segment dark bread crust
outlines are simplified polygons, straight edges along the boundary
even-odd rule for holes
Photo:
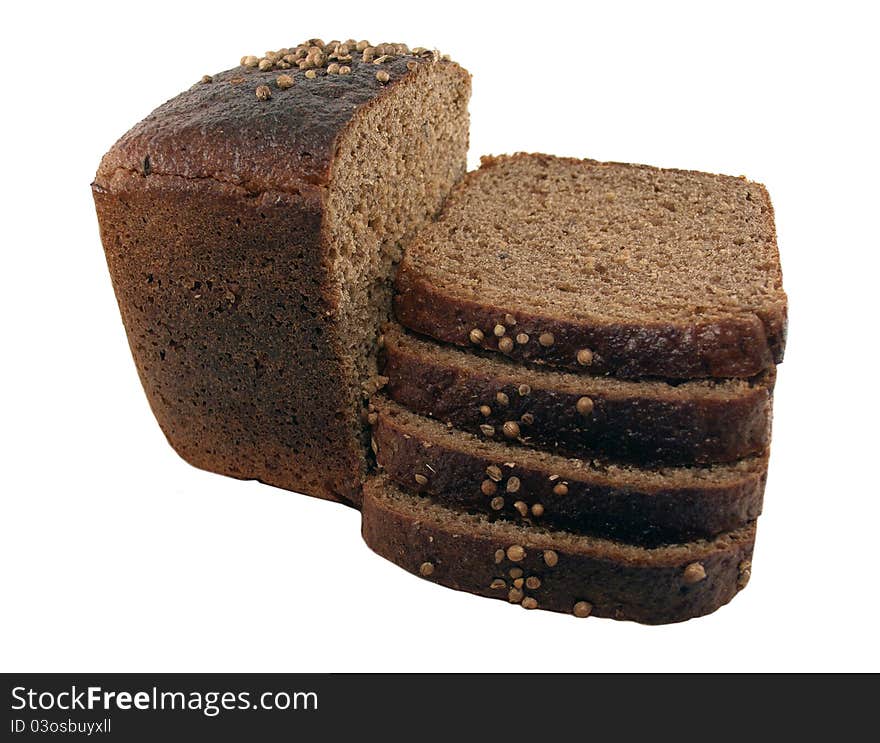
[[[120,139],[103,159],[92,188],[108,265],[134,360],[151,407],[172,447],[188,462],[204,469],[358,506],[367,466],[367,448],[359,413],[362,401],[346,328],[341,321],[339,281],[327,217],[336,153],[355,117],[389,96],[421,85],[433,64],[454,72],[466,104],[470,75],[452,62],[418,59],[414,71],[406,69],[411,58],[399,58],[380,67],[391,77],[385,86],[376,79],[377,65],[353,62],[351,74],[306,79],[296,70],[294,87],[282,91],[273,83],[279,73],[238,68],[215,75],[212,83],[198,84],[160,107]],[[260,84],[271,86],[273,99],[260,102],[254,92]]]
[[[575,456],[609,456],[626,462],[679,464],[729,462],[765,451],[770,441],[774,376],[772,371],[750,383],[736,381],[712,388],[695,385],[679,388],[658,382],[618,384],[613,390],[606,381],[586,375],[573,376],[578,385],[561,385],[557,374],[487,359],[476,368],[466,360],[469,355],[402,335],[392,328],[386,331],[383,355],[388,397],[413,411],[480,435],[480,425],[493,425],[498,439],[504,421],[518,421],[524,443]],[[575,408],[582,395],[591,398],[594,408],[586,417]],[[499,391],[507,395],[510,404],[501,408],[494,402]],[[525,396],[518,393],[519,386],[526,381],[532,390]],[[491,416],[483,416],[479,409],[484,404],[492,408]],[[527,425],[520,420],[524,414],[532,414],[534,421]]]
[[[579,372],[585,371],[576,361],[578,351],[587,347],[597,357],[589,372],[625,378],[657,377],[670,379],[752,377],[782,361],[787,324],[786,310],[782,307],[762,317],[755,314],[745,314],[735,319],[715,320],[684,327],[667,324],[590,324],[530,313],[514,308],[501,308],[448,296],[434,284],[415,275],[405,260],[401,263],[395,286],[395,314],[401,324],[417,332],[463,347],[474,347],[468,336],[474,327],[485,331],[479,348],[501,352],[490,330],[509,313],[517,319],[517,329],[536,337],[545,332],[553,333],[555,341],[551,349],[536,344],[516,345],[506,356],[514,360],[547,364]]]
[[[633,468],[605,467],[559,457],[529,457],[525,449],[496,444],[480,445],[474,438],[426,419],[420,419],[376,395],[373,407],[377,415],[373,430],[378,465],[402,490],[431,495],[443,504],[513,521],[616,539],[634,544],[653,545],[709,537],[743,526],[760,515],[767,472],[767,457],[701,471],[692,476],[690,470],[674,470],[660,476]],[[543,506],[541,516],[522,517],[513,504],[517,501]],[[493,465],[501,475],[490,496],[480,490]],[[496,510],[489,505],[495,493],[504,499],[504,508]],[[515,492],[507,492],[506,485],[512,475],[518,480]],[[560,495],[553,489],[562,482],[567,491]]]
[[[148,178],[119,170],[113,178],[93,188],[107,261],[134,360],[150,405],[170,444],[189,464],[221,474],[250,479],[331,499],[358,502],[357,474],[363,470],[362,454],[356,450],[344,422],[334,415],[352,403],[318,381],[342,376],[335,327],[325,319],[334,312],[320,238],[321,202],[317,193],[291,194],[270,191],[255,197],[238,187],[214,181],[152,175]]]
[[[362,534],[368,546],[380,555],[410,572],[443,585],[487,597],[510,600],[510,568],[520,568],[526,577],[535,576],[542,582],[536,590],[522,589],[525,596],[533,598],[539,608],[571,614],[577,602],[590,602],[594,616],[656,624],[677,622],[708,614],[730,601],[748,580],[755,535],[754,523],[711,540],[653,549],[622,546],[614,542],[525,527],[487,524],[480,518],[444,508],[418,496],[403,496],[382,478],[370,478],[364,488]],[[524,548],[524,559],[514,562],[505,555],[498,563],[495,555],[515,544]],[[690,584],[685,578],[685,568],[698,562],[705,572],[705,578]],[[548,549],[556,553],[559,561],[551,568],[543,556]],[[493,581],[503,580],[506,585],[492,588]],[[429,576],[422,565],[431,565]]]
[[[412,253],[401,262],[396,282],[395,311],[399,322],[409,328],[439,340],[466,347],[475,347],[469,334],[474,327],[484,333],[478,347],[501,353],[512,359],[553,365],[575,371],[629,378],[652,377],[679,379],[706,377],[752,377],[782,362],[787,331],[787,306],[784,299],[756,310],[728,311],[716,314],[707,311],[701,320],[658,322],[609,321],[601,318],[581,319],[531,311],[517,306],[497,306],[483,300],[454,296],[419,271]],[[577,166],[622,167],[644,171],[661,171],[647,166],[559,158],[537,154],[520,153],[503,158],[483,157],[481,169],[468,174],[452,193],[445,209],[453,208],[459,196],[478,180],[483,172],[506,161],[523,160],[550,161]],[[535,339],[542,333],[552,333],[555,342],[548,348],[534,342],[501,351],[491,329],[511,315],[516,319],[516,332],[525,332]],[[750,185],[762,194],[766,205],[767,228],[775,244],[774,213],[765,188],[757,183]],[[577,352],[584,348],[592,350],[595,359],[588,369],[578,363]],[[664,173],[705,176],[693,171],[662,169]]]

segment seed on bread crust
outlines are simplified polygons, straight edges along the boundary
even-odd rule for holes
[[[500,324],[496,324],[493,329],[494,335],[499,338],[505,335],[506,331],[506,327]]]
[[[388,72],[384,70],[380,70],[380,71],[376,73],[376,79],[381,83],[386,83],[390,80],[390,76]]]
[[[533,516],[538,517],[542,516],[545,510],[543,505],[539,503],[536,503],[532,505],[530,510]]]
[[[516,342],[521,345],[525,345],[529,343],[530,338],[527,333],[521,332],[516,335]]]
[[[480,425],[480,429],[483,434],[488,437],[493,437],[495,433],[495,430],[493,426],[485,424]]]
[[[513,350],[514,346],[513,340],[509,337],[505,336],[500,339],[498,343],[498,347],[501,352],[505,353],[509,353]]]
[[[592,351],[588,349],[582,349],[577,352],[576,359],[578,363],[582,366],[589,366],[593,361],[594,356]]]
[[[592,604],[586,601],[579,601],[574,606],[572,612],[575,617],[582,618],[589,617],[592,611]]]
[[[541,585],[541,580],[536,576],[531,576],[526,579],[525,584],[528,589],[533,590],[537,590]]]
[[[537,600],[533,597],[524,597],[521,603],[522,607],[529,610],[538,608],[538,604]]]
[[[494,556],[494,560],[495,564],[500,564],[505,558],[505,551],[499,548],[495,551]]]
[[[594,406],[592,399],[586,396],[581,396],[576,403],[576,409],[579,414],[586,417],[592,413]]]
[[[519,437],[520,433],[520,428],[518,424],[514,421],[506,421],[503,425],[502,429],[505,437],[512,439]]]
[[[531,393],[531,389],[530,385],[524,383],[519,385],[518,392],[520,396],[527,396]]]
[[[503,589],[507,587],[506,582],[502,579],[496,579],[491,582],[490,587],[491,589],[498,590]]]
[[[423,486],[428,483],[428,479],[424,474],[416,473],[414,477],[415,481],[420,485]]]
[[[497,465],[491,465],[486,468],[486,473],[489,478],[496,483],[501,481],[503,474],[501,470]]]
[[[502,510],[505,504],[503,496],[495,496],[490,502],[490,507],[494,510]]]
[[[558,562],[558,554],[553,550],[547,550],[543,552],[543,557],[545,564],[549,567],[554,567]]]
[[[498,392],[495,397],[496,401],[500,406],[505,407],[509,404],[509,399],[508,395],[503,392]]]
[[[506,549],[506,553],[507,557],[513,562],[519,562],[523,560],[525,556],[525,549],[520,545],[512,545]]]
[[[485,479],[481,484],[481,491],[484,495],[489,496],[494,496],[497,491],[497,486],[495,482],[490,479]]]
[[[544,347],[548,347],[553,346],[555,342],[555,338],[553,334],[549,332],[543,332],[539,337],[539,344]]]
[[[264,101],[268,100],[272,98],[272,94],[270,88],[266,85],[261,85],[256,88],[255,93],[258,100]]]
[[[700,582],[706,578],[707,576],[704,566],[697,561],[686,566],[683,573],[683,579],[686,584],[694,584]]]
[[[294,81],[293,77],[287,74],[281,74],[276,79],[276,84],[279,88],[283,90],[288,89],[294,85]]]
[[[522,577],[524,573],[523,569],[518,567],[514,567],[509,570],[509,575],[512,579],[516,579]]]
[[[523,600],[524,595],[522,590],[517,588],[511,588],[508,594],[508,599],[510,603],[518,603]]]
[[[477,328],[473,328],[469,333],[469,339],[471,343],[477,345],[483,342],[485,337],[482,331]]]
[[[558,496],[564,496],[568,494],[568,486],[564,483],[560,482],[555,485],[553,489],[553,493]]]
[[[528,506],[525,502],[521,501],[516,501],[514,504],[514,508],[518,511],[520,515],[524,518],[528,515],[528,510],[529,512]]]
[[[425,577],[432,575],[434,572],[434,565],[430,562],[425,561],[421,564],[419,568],[420,574]]]
[[[520,479],[516,476],[511,476],[508,480],[506,484],[506,491],[509,493],[515,493],[519,491],[521,484]]]
[[[479,411],[485,418],[491,415],[492,411],[491,407],[487,405],[480,405]]]

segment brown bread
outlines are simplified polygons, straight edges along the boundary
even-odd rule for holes
[[[414,574],[452,588],[521,605],[584,616],[597,616],[655,624],[677,622],[711,613],[734,597],[749,581],[755,534],[755,523],[710,539],[648,549],[597,538],[497,521],[441,506],[425,497],[404,494],[384,477],[373,477],[364,486],[362,533],[367,544],[378,554]]]
[[[405,407],[485,438],[542,447],[572,456],[607,456],[640,463],[692,463],[729,462],[765,451],[770,441],[774,372],[769,372],[753,380],[696,380],[674,385],[660,381],[633,381],[557,372],[510,362],[494,355],[488,358],[414,337],[391,323],[384,332],[384,374],[389,379],[384,392]],[[505,436],[505,423],[516,422],[518,436]]]
[[[771,204],[764,186],[740,178],[641,166],[520,154],[487,159],[454,190],[439,220],[422,231],[403,259],[397,278],[396,315],[403,325],[442,341],[504,353],[514,359],[566,367],[576,371],[635,378],[752,377],[783,360],[787,314]]]
[[[93,188],[104,248],[132,353],[151,407],[171,445],[191,464],[214,472],[261,481],[321,497],[357,503],[366,469],[367,442],[361,416],[367,395],[375,389],[377,328],[389,315],[391,266],[399,259],[401,241],[434,216],[453,184],[464,174],[468,135],[469,74],[462,68],[429,52],[409,53],[401,46],[387,46],[378,65],[353,47],[312,40],[210,77],[163,105],[121,138],[102,160]]]
[[[743,526],[760,515],[767,472],[767,456],[749,458],[732,464],[697,467],[672,467],[653,470],[613,463],[568,459],[548,453],[484,440],[413,413],[380,396],[374,396],[371,408],[374,415],[373,436],[378,465],[402,490],[430,495],[442,504],[485,513],[493,519],[502,519],[606,537],[637,544],[654,545],[708,537]]]

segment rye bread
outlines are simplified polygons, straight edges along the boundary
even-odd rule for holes
[[[409,411],[377,394],[372,400],[373,440],[378,465],[401,490],[429,495],[444,505],[486,513],[492,520],[500,519],[610,538],[650,546],[710,537],[745,525],[760,515],[767,472],[767,456],[751,457],[733,464],[649,469],[591,460],[569,459],[545,452],[484,440]]]
[[[433,216],[467,165],[469,73],[433,52],[412,53],[398,45],[362,54],[352,42],[341,45],[313,39],[204,79],[160,107],[121,138],[103,158],[92,188],[106,257],[134,361],[155,416],[173,448],[191,464],[221,474],[254,479],[299,492],[356,504],[367,469],[368,438],[361,417],[367,394],[375,388],[378,326],[390,316],[391,273],[405,239]]]
[[[567,373],[515,363],[495,355],[484,356],[415,337],[389,323],[383,337],[383,375],[388,378],[385,390],[389,397],[409,409],[485,438],[546,448],[572,457],[610,456],[621,461],[674,464],[729,462],[765,451],[770,442],[774,374],[772,370],[752,380],[695,380],[673,385],[659,380],[633,381]],[[510,436],[511,422],[517,425]]]
[[[385,477],[370,477],[364,487],[362,534],[370,549],[410,572],[444,586],[521,605],[584,616],[596,616],[654,624],[677,622],[711,613],[729,601],[748,583],[755,535],[755,522],[711,539],[653,548],[639,547],[602,539],[498,521],[439,505],[426,497],[404,494]]]
[[[777,248],[772,204],[764,186],[740,178],[687,171],[524,154],[484,159],[481,169],[469,174],[450,196],[438,221],[427,227],[408,249],[397,275],[395,306],[401,324],[439,340],[501,352],[515,359],[628,378],[752,377],[782,361],[785,342],[787,309]]]

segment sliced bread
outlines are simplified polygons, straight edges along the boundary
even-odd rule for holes
[[[378,464],[402,490],[432,495],[441,503],[503,519],[607,537],[638,544],[651,545],[708,537],[743,526],[760,515],[767,470],[767,456],[748,458],[732,464],[697,467],[674,467],[653,470],[617,464],[563,458],[549,453],[484,440],[416,414],[378,395],[372,402],[373,440]]]
[[[443,341],[501,352],[513,358],[622,377],[751,377],[783,360],[787,310],[775,234],[773,210],[765,186],[739,178],[687,171],[525,154],[483,159],[483,165],[454,189],[438,221],[424,229],[407,251],[397,276],[396,314],[403,325]]]
[[[383,373],[388,379],[385,390],[392,399],[415,412],[429,416],[485,438],[548,448],[570,456],[610,455],[619,460],[639,462],[688,463],[729,462],[765,451],[770,441],[774,373],[770,371],[752,380],[694,380],[675,385],[655,380],[639,382],[559,372],[513,363],[493,355],[487,357],[417,338],[392,324],[386,327],[382,343],[384,356]]]
[[[729,601],[748,581],[755,535],[755,523],[710,539],[654,548],[637,547],[603,539],[497,521],[439,505],[426,497],[405,494],[384,476],[369,478],[364,488],[362,533],[367,544],[377,553],[414,574],[452,588],[521,605],[525,608],[542,608],[583,617],[591,615],[654,624],[677,622],[712,612]]]

